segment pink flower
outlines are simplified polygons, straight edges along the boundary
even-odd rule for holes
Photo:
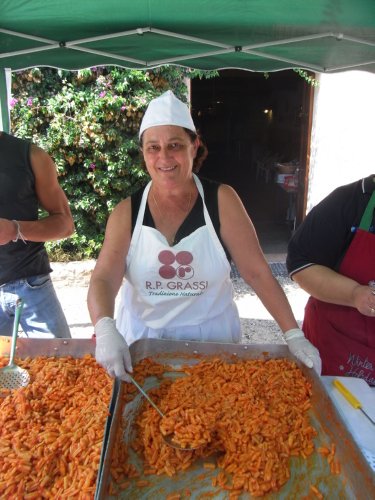
[[[90,170],[94,171],[96,168],[96,164],[95,163],[91,163],[89,167]]]
[[[32,106],[33,102],[33,98],[31,97],[29,97],[27,101],[27,106]]]
[[[107,92],[103,91],[101,93],[100,91],[99,97],[101,98],[105,97],[106,93]]]
[[[10,101],[10,107],[12,108],[18,103],[18,99],[14,98],[13,97]]]

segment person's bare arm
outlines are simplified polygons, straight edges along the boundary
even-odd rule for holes
[[[132,372],[132,363],[129,348],[124,337],[118,330],[114,319],[115,299],[122,283],[126,267],[126,260],[131,238],[131,201],[129,197],[118,204],[108,219],[104,242],[90,281],[88,296],[88,307],[91,320],[95,330],[96,340],[95,355],[96,361],[104,367],[110,375],[129,382],[128,372]]]
[[[322,301],[339,305],[354,307],[361,313],[368,316],[372,316],[371,309],[375,309],[375,296],[369,286],[360,285],[358,282],[339,273],[325,266],[319,265],[312,265],[293,274],[293,279],[298,285],[312,296]]]
[[[116,297],[122,283],[126,267],[126,258],[129,247],[131,236],[131,204],[129,198],[119,203],[111,214],[108,220],[104,242],[99,256],[91,277],[88,293],[88,307],[93,326],[97,323],[100,318],[107,317],[113,318]]]
[[[254,227],[241,201],[236,193],[230,186],[222,185],[219,189],[219,212],[222,238],[241,276],[254,290],[264,305],[284,332],[298,327],[288,300],[282,288],[274,277],[261,249]]]
[[[35,184],[36,194],[40,204],[48,213],[47,217],[34,221],[18,221],[21,233],[26,241],[43,242],[65,238],[71,235],[74,231],[74,225],[68,201],[64,192],[58,182],[56,167],[51,157],[42,149],[35,145],[31,145],[30,152],[30,160],[35,178]],[[9,242],[17,237],[17,227],[15,223],[7,219],[0,219],[0,244],[4,244]]]

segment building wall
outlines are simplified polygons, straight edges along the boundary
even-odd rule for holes
[[[375,172],[375,74],[362,71],[351,71],[337,74],[323,74],[318,76],[320,83],[315,92],[311,140],[309,184],[307,202],[307,212],[335,188],[341,185],[346,184]]]

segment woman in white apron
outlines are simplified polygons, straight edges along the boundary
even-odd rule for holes
[[[204,189],[200,180],[195,174],[207,153],[201,145],[187,106],[169,91],[150,102],[143,119],[139,132],[145,164],[151,180],[144,190],[134,225],[132,221],[132,199],[128,198],[119,203],[109,218],[104,243],[90,282],[88,304],[96,335],[96,359],[111,375],[126,379],[126,371],[132,370],[128,345],[141,338],[154,338],[224,342],[240,342],[240,317],[234,301],[227,251],[244,279],[252,287],[281,328],[291,352],[308,366],[320,371],[320,359],[318,351],[304,336],[298,326],[284,292],[274,277],[260,248],[254,228],[238,196],[230,186],[220,185],[217,191],[217,203],[219,226],[216,231],[205,203]],[[203,222],[179,239],[177,236],[188,219],[193,217],[198,206],[202,207],[197,217],[203,215]],[[113,319],[115,299],[125,276],[117,322]],[[150,211],[153,227],[144,223],[146,209]]]

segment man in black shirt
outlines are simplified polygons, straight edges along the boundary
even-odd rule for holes
[[[70,337],[69,328],[49,275],[51,271],[49,260],[44,245],[45,241],[60,239],[71,235],[74,230],[74,225],[67,199],[57,180],[56,168],[52,159],[45,151],[28,141],[0,132],[0,335],[11,335],[15,306],[18,298],[23,298],[24,306],[20,322],[23,330],[28,336],[41,338],[58,337]],[[38,220],[38,209],[41,205],[48,213],[47,217]]]

